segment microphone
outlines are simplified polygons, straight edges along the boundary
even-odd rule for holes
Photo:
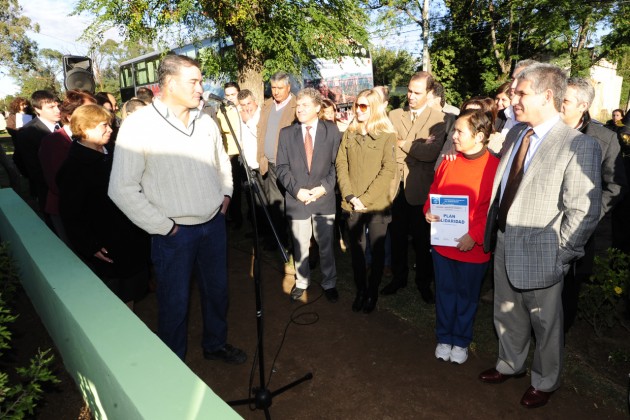
[[[202,96],[203,100],[206,102],[210,100],[221,103],[226,106],[235,106],[232,102],[224,98],[222,98],[218,96],[207,91],[203,91]]]

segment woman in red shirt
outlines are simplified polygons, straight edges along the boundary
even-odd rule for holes
[[[479,110],[466,110],[460,115],[455,124],[453,140],[457,155],[454,160],[443,160],[436,171],[430,194],[469,196],[469,231],[457,240],[457,246],[432,246],[432,254],[434,263],[436,283],[436,332],[438,344],[435,351],[436,358],[460,364],[467,360],[468,346],[472,340],[473,324],[478,302],[481,285],[491,256],[483,251],[483,241],[488,209],[491,197],[493,181],[500,160],[490,153],[487,148],[489,138],[493,131],[493,120],[490,113],[485,113]],[[440,216],[430,213],[430,199],[423,206],[427,223],[440,222]]]

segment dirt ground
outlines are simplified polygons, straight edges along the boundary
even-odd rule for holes
[[[496,353],[472,352],[466,364],[456,365],[436,360],[433,353],[436,345],[432,326],[413,325],[383,308],[384,297],[371,315],[353,313],[350,309],[353,297],[348,275],[340,276],[340,301],[332,305],[321,294],[321,289],[314,284],[308,292],[308,304],[291,303],[285,290],[289,282],[283,283],[283,267],[277,254],[266,253],[262,265],[264,313],[264,347],[267,387],[272,391],[311,372],[314,378],[274,398],[269,414],[275,419],[492,419],[496,418],[525,419],[617,419],[628,418],[623,403],[616,407],[603,406],[600,400],[585,395],[576,386],[564,386],[555,393],[547,406],[532,410],[524,409],[518,402],[529,385],[529,377],[510,380],[500,385],[483,384],[476,378],[480,372],[494,365]],[[248,361],[239,367],[204,360],[199,346],[201,334],[199,303],[196,294],[191,303],[187,365],[223,399],[229,401],[247,398],[256,344],[256,318],[253,280],[249,277],[250,263],[249,249],[241,243],[229,247],[230,304],[229,313],[229,342],[247,351]],[[62,384],[49,390],[36,416],[41,419],[84,419],[81,397],[58,361]],[[31,344],[19,347],[52,346],[39,321],[26,300],[20,304],[22,313],[18,335]],[[157,308],[154,293],[136,304],[136,314],[155,331]],[[237,405],[234,409],[245,419],[264,419],[264,412]],[[258,370],[253,375],[253,386],[259,386]],[[418,311],[434,311],[433,307],[423,304]],[[277,355],[271,379],[268,374]]]

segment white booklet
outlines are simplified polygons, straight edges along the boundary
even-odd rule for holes
[[[456,247],[458,243],[456,241],[463,236],[469,231],[469,197],[465,196],[430,194],[430,212],[440,217],[440,221],[431,223],[430,233],[431,237],[431,244],[436,245]]]

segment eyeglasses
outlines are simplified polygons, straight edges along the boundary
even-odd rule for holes
[[[362,112],[366,112],[368,110],[369,106],[370,105],[366,104],[362,103],[363,104],[358,104],[356,105],[357,109],[361,111]]]

